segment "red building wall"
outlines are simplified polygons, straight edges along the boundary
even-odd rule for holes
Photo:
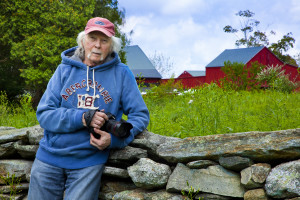
[[[191,74],[186,71],[185,71],[179,76],[177,77],[180,78],[188,78],[193,77]]]
[[[217,82],[219,79],[224,78],[225,74],[224,73],[221,69],[221,67],[207,67],[206,70],[206,83],[208,83]]]

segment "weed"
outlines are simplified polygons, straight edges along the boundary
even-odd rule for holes
[[[190,190],[186,193],[183,189],[181,192],[181,193],[185,198],[185,200],[194,200],[194,199],[196,196],[200,191],[200,190],[195,191],[195,189],[191,186],[189,184],[187,180],[187,185],[189,189]],[[204,199],[199,197],[199,199],[197,200],[204,200]]]
[[[6,176],[0,176],[0,178],[4,183],[5,185],[9,186],[10,193],[9,195],[9,199],[11,200],[15,200],[16,195],[22,191],[17,188],[21,186],[20,181],[21,183],[21,179],[20,177],[18,178],[13,174],[10,176],[9,172]],[[3,191],[1,191],[1,195],[0,196],[2,200],[4,200],[7,198],[3,197]]]

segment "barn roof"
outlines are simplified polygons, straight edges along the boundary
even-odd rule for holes
[[[206,74],[206,72],[204,71],[190,70],[186,70],[186,72],[187,72],[194,77],[199,76],[205,76]]]
[[[236,62],[240,63],[240,62],[245,64],[249,61],[258,53],[264,48],[264,46],[261,46],[257,47],[244,48],[232,49],[227,49],[222,52],[222,53],[209,63],[206,67],[223,67],[225,61],[230,61],[231,63]]]
[[[157,78],[161,79],[162,77],[158,71],[155,68],[151,62],[142,50],[138,45],[135,45],[131,46],[126,46],[125,48],[127,64],[130,69],[133,73],[136,78],[138,78],[141,76],[144,78]]]

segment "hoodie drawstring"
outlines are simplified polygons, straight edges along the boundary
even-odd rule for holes
[[[94,77],[95,73],[95,71],[93,68],[93,81],[94,95],[93,96],[95,100],[96,87],[95,82],[95,75]]]
[[[89,91],[89,84],[88,82],[89,78],[88,80],[89,76],[88,77],[89,73],[89,66],[87,66],[87,87],[86,91]]]
[[[96,92],[95,77],[95,71],[96,70],[92,69],[93,73],[93,77],[92,88],[94,88],[94,92],[93,97],[95,100]],[[87,66],[87,87],[86,91],[89,91],[89,66]]]

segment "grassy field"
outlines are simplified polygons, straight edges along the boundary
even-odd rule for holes
[[[199,89],[187,91],[180,94],[176,94],[162,95],[148,92],[144,98],[151,114],[151,118],[148,130],[158,134],[183,138],[193,136],[202,136],[216,134],[256,131],[268,131],[300,128],[300,93],[285,93],[274,91],[226,91],[214,85],[210,85]]]
[[[211,85],[200,88],[186,91],[168,92],[164,90],[159,90],[159,87],[147,91],[147,93],[144,98],[150,112],[150,123],[147,130],[157,134],[183,138],[193,136],[203,136],[207,135],[253,131],[269,131],[300,128],[300,93],[285,93],[269,90],[251,91],[226,91],[214,85]],[[4,93],[0,94],[0,126],[10,126],[18,128],[33,126],[39,123],[36,120],[35,112],[30,106],[30,96],[25,96],[17,103],[9,103]]]

